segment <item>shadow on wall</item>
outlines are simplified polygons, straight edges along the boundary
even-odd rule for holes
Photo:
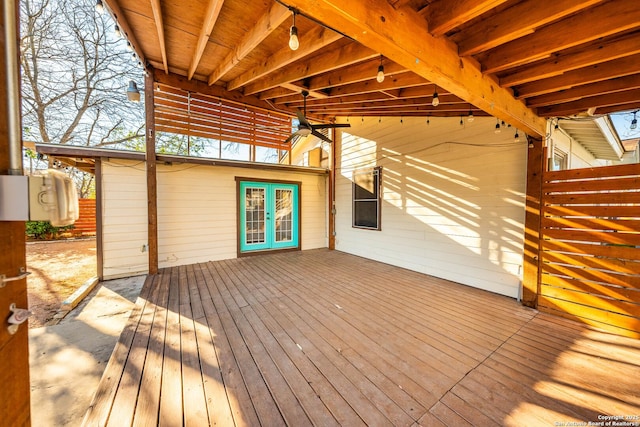
[[[513,297],[518,297],[521,273],[524,229],[524,207],[527,146],[523,134],[519,142],[514,142],[513,131],[508,128],[499,134],[495,134],[495,120],[488,118],[479,118],[461,126],[457,118],[431,118],[429,126],[420,118],[404,118],[401,123],[386,118],[355,121],[348,133],[344,132],[337,181],[338,218],[337,225],[337,248],[349,252]],[[382,181],[383,195],[381,232],[351,228],[351,190],[353,171],[374,166],[383,166]]]

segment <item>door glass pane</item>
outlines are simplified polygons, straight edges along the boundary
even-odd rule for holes
[[[292,240],[293,228],[292,220],[293,196],[292,190],[288,189],[276,189],[275,194],[276,211],[275,218],[275,242],[284,242]]]
[[[246,244],[250,244],[265,243],[265,188],[255,188],[247,187],[245,190],[245,207],[246,217],[245,221],[246,237]]]

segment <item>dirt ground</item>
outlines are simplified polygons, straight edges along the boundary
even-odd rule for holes
[[[29,304],[29,308],[33,313],[29,320],[29,328],[35,328],[45,326],[53,317],[60,307],[61,303],[79,287],[96,274],[96,245],[95,238],[83,239],[36,242],[27,242],[27,271],[31,272],[27,280]]]

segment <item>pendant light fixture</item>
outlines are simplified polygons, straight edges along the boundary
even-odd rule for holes
[[[475,118],[472,111],[470,110],[468,114],[468,118],[467,119],[469,123],[473,122]]]
[[[495,126],[495,133],[498,134],[501,132],[501,128],[499,119],[497,119],[497,122]]]
[[[432,105],[433,107],[437,107],[438,106],[440,102],[437,91],[437,88],[434,88],[434,92],[432,100]]]
[[[296,26],[296,14],[297,14],[295,10],[293,10],[293,24],[290,29],[290,34],[289,45],[290,49],[294,51],[298,49],[299,45],[298,30]]]
[[[141,97],[140,92],[135,81],[131,80],[130,80],[128,88],[126,94],[127,92],[127,99],[130,101],[135,102],[139,102]]]
[[[104,8],[103,4],[101,0],[97,0],[96,5],[96,11],[100,14],[102,14],[104,12]]]
[[[633,118],[631,122],[630,128],[631,130],[635,130],[637,127],[637,120],[636,115],[637,111],[636,111],[634,112],[633,113]]]
[[[514,142],[516,143],[520,142],[520,138],[517,128],[514,136]]]
[[[385,77],[384,71],[384,67],[382,63],[382,55],[380,55],[380,65],[378,66],[378,70],[377,74],[376,79],[378,83],[382,83],[384,81]]]
[[[116,24],[114,26],[114,32],[117,38],[118,36],[118,38],[122,37],[122,35],[121,31],[119,27],[116,22]]]

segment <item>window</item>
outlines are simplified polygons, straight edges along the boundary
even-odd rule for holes
[[[381,175],[382,167],[378,167],[353,171],[353,189],[352,193],[353,201],[353,227],[376,230],[381,230]]]
[[[568,154],[554,147],[553,151],[552,162],[552,170],[556,171],[559,170],[566,170],[568,167]]]

